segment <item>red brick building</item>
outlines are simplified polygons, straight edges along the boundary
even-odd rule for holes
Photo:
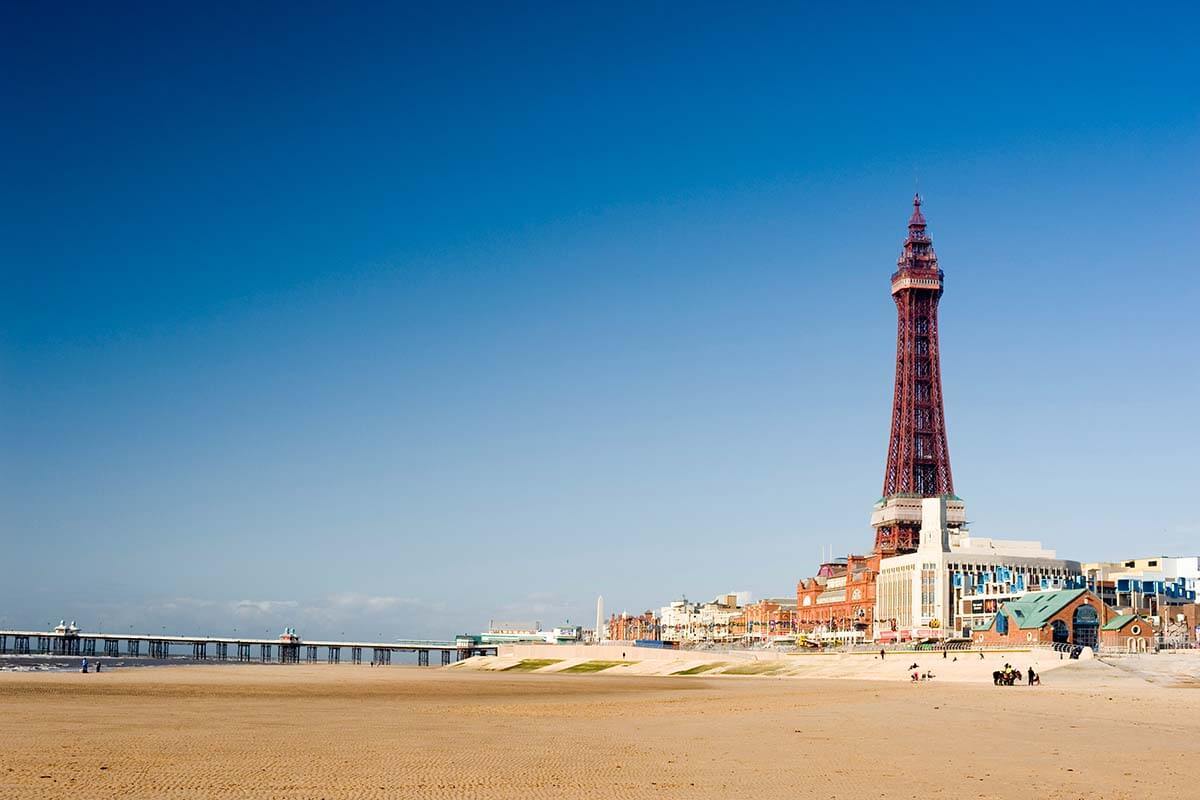
[[[1002,604],[989,628],[975,633],[974,639],[977,643],[997,645],[1026,645],[1031,643],[1050,644],[1061,643],[1095,648],[1100,641],[1101,629],[1118,615],[1094,593],[1086,589],[1063,590],[1032,593]]]
[[[1156,633],[1149,617],[1135,614],[1125,614],[1112,617],[1100,630],[1100,642],[1105,648],[1135,652],[1153,651],[1155,647]]]
[[[793,635],[796,631],[796,606],[790,598],[774,598],[746,604],[741,614],[734,617],[730,623],[731,634],[735,639],[764,640]]]
[[[619,615],[613,614],[607,624],[607,639],[617,641],[651,640],[656,641],[661,640],[661,629],[660,618],[651,611],[647,611],[642,614],[636,616],[625,613]]]
[[[797,586],[796,628],[805,633],[823,631],[862,631],[868,639],[872,638],[876,595],[876,579],[879,572],[880,554],[865,556],[854,555],[823,564],[816,576],[800,581]]]

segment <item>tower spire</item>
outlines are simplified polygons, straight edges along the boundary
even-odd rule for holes
[[[913,201],[913,211],[908,224],[911,229],[918,226],[922,228],[927,224],[920,208],[922,201],[919,193],[915,193]]]
[[[940,372],[938,325],[938,304],[943,292],[943,279],[921,209],[922,199],[916,193],[906,235],[892,280],[891,291],[897,310],[898,324],[894,394],[891,427],[883,487],[883,504],[873,516],[877,552],[888,554],[916,549],[920,517],[910,520],[913,499],[954,494],[945,425]]]

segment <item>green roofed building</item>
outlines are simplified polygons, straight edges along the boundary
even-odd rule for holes
[[[1061,643],[1095,648],[1099,644],[1101,628],[1109,623],[1116,615],[1093,593],[1086,589],[1066,589],[1062,590],[1031,593],[1003,603],[999,608],[995,618],[987,629],[976,633],[975,641],[985,644],[1007,644],[1016,645]]]

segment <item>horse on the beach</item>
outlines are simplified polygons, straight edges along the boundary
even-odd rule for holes
[[[1017,681],[1023,680],[1020,671],[1006,670],[995,670],[993,674],[994,685],[999,686],[1003,685],[1008,686],[1012,686]]]

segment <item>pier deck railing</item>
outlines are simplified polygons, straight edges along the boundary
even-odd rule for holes
[[[429,666],[431,652],[439,652],[442,666],[471,656],[497,653],[496,646],[472,642],[405,639],[384,642],[366,641],[306,640],[296,636],[269,638],[175,634],[106,633],[102,632],[0,630],[0,655],[42,655],[46,656],[119,657],[162,659],[189,654],[193,660],[206,660],[273,663],[318,663],[323,650],[326,663],[341,663],[343,650],[349,651],[347,661],[354,664],[363,663],[365,653],[370,650],[371,664],[390,665],[396,652],[416,652],[419,666]],[[172,651],[173,646],[186,648],[184,652]],[[122,641],[126,648],[121,652]]]

